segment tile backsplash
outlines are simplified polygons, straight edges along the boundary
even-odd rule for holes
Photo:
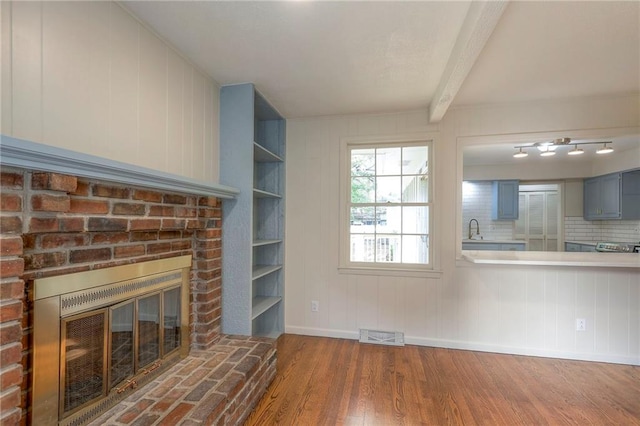
[[[463,239],[468,238],[468,226],[471,219],[477,219],[479,223],[480,233],[485,239],[496,240],[514,240],[514,221],[495,221],[491,219],[492,201],[492,181],[482,182],[465,182],[463,188],[463,201],[462,206],[463,224]],[[472,228],[475,235],[475,221]]]
[[[640,220],[605,220],[587,221],[580,217],[565,217],[565,241],[601,241],[624,242],[635,243],[640,241]]]

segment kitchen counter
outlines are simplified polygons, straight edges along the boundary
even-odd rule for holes
[[[564,266],[595,267],[626,268],[635,268],[640,269],[640,254],[634,253],[608,253],[586,252],[532,252],[510,251],[476,251],[468,250],[463,252],[462,258],[467,261],[475,264],[514,265]]]

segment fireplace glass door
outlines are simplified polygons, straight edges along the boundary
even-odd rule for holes
[[[156,369],[163,358],[177,351],[181,346],[181,288],[177,286],[127,300],[118,304],[65,318],[61,322],[63,343],[62,347],[60,393],[62,403],[60,417],[65,417],[103,397],[113,390],[121,391],[128,387],[135,375]]]
[[[112,387],[134,374],[134,301],[128,301],[111,308],[111,339],[110,350],[111,354],[110,365],[110,387]]]
[[[64,412],[70,412],[92,400],[101,397],[105,392],[106,350],[106,310],[103,309],[86,314],[77,315],[70,319],[62,321],[63,355],[63,363],[61,370],[62,381],[61,396],[62,403],[60,409]]]

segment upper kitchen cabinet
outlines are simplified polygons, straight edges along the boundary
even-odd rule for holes
[[[240,189],[238,197],[225,205],[223,212],[223,251],[225,255],[222,262],[223,290],[222,331],[227,334],[238,334],[276,337],[282,333],[284,328],[284,277],[283,262],[284,258],[285,132],[285,120],[263,97],[251,83],[221,87],[220,95],[220,180]]]
[[[519,212],[518,202],[519,202],[519,180],[500,180],[493,182],[492,203],[492,220],[517,220]]]
[[[584,220],[601,220],[612,219],[633,220],[640,219],[640,170],[628,171],[630,172],[614,173],[585,179],[584,184]]]

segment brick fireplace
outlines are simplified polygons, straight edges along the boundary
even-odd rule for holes
[[[221,334],[221,200],[215,197],[155,190],[66,174],[34,171],[4,166],[1,171],[0,262],[0,324],[2,332],[0,344],[0,380],[2,387],[0,398],[0,419],[3,424],[31,424],[31,417],[32,304],[28,296],[34,279],[180,256],[191,255],[193,259],[190,277],[189,335],[190,347],[199,354],[211,348],[224,338]]]

